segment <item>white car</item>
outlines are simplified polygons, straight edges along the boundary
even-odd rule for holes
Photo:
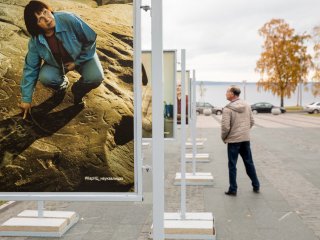
[[[211,110],[211,113],[218,115],[221,115],[223,109],[219,107],[215,107],[209,103],[205,102],[196,102],[196,113],[199,114],[204,114],[204,110],[207,109]]]
[[[312,114],[313,113],[318,114],[316,113],[320,113],[320,102],[314,102],[310,104],[305,107],[305,109],[308,113]]]

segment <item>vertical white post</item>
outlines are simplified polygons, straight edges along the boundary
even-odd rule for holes
[[[190,75],[191,73],[185,76],[189,76],[189,78],[186,77],[186,85],[188,86],[187,90],[188,88],[188,102],[186,103],[188,107],[187,112],[188,110],[188,115],[187,113],[188,119],[188,130],[189,134],[191,134],[191,130],[192,126],[191,127],[192,121],[192,106],[191,108],[192,104],[192,88],[191,84]]]
[[[181,52],[181,219],[185,219],[186,207],[186,169],[185,154],[186,132],[186,83],[185,85],[186,79],[186,53],[185,49],[182,49]]]
[[[164,240],[164,133],[163,98],[163,37],[162,0],[152,0],[152,24],[151,22],[152,30],[152,130],[153,128],[152,137],[152,148],[153,170],[153,239],[158,240]]]
[[[192,153],[193,151],[192,159],[192,163],[193,175],[197,174],[196,173],[196,151],[197,153],[196,146],[196,122],[197,118],[196,113],[196,83],[195,74],[195,70],[193,70],[193,75],[191,84],[191,88],[190,88],[192,93],[191,96],[192,96],[191,103],[191,107],[192,125],[192,129],[191,133],[192,137]]]
[[[174,90],[175,88],[174,95],[174,117],[173,115],[174,123],[173,121],[174,127],[174,139],[176,139],[178,138],[177,133],[177,115],[178,111],[177,110],[178,106],[177,97],[177,90],[176,92],[177,86],[177,52],[175,49],[174,66]]]
[[[246,101],[246,82],[248,81],[244,80],[243,81],[243,91],[244,89],[243,93],[244,91],[243,97],[244,95],[244,101]]]
[[[44,201],[37,201],[38,213],[38,217],[43,217],[44,215],[43,211],[44,209]]]
[[[141,10],[140,8],[141,4],[141,0],[137,0],[135,3],[134,25],[135,29],[134,34],[135,34],[134,39],[134,65],[134,104],[135,108],[134,109],[135,115],[134,132],[134,136],[136,136],[134,144],[134,149],[136,161],[138,162],[137,166],[135,169],[135,185],[135,189],[138,189],[138,195],[142,195],[142,158],[143,160],[142,151],[142,100],[141,87],[142,83],[141,78],[142,80],[141,67]]]

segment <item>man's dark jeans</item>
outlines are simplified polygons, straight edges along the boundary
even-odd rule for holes
[[[229,185],[230,183],[229,190],[231,192],[237,192],[237,181],[236,183],[237,170],[236,166],[239,153],[242,158],[245,166],[246,172],[250,179],[251,179],[253,188],[255,189],[259,189],[260,187],[259,181],[257,177],[255,168],[252,157],[250,146],[250,141],[244,141],[246,142],[234,143],[228,143],[228,157],[229,179]]]

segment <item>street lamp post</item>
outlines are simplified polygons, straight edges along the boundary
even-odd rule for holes
[[[245,101],[246,99],[246,82],[248,81],[244,80],[243,81],[243,95]]]

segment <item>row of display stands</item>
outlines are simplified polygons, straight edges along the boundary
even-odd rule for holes
[[[162,59],[162,0],[152,0],[153,11],[152,16],[152,37],[153,55],[152,62],[153,88],[156,89],[153,93],[153,124],[157,129],[155,134],[153,134],[153,141],[158,143],[157,148],[153,148],[153,168],[160,172],[152,171],[153,177],[153,188],[160,186],[158,193],[153,195],[153,224],[151,228],[150,237],[157,240],[166,238],[173,239],[216,239],[215,219],[213,213],[209,212],[188,212],[186,208],[186,191],[187,187],[202,186],[209,186],[213,185],[213,177],[211,173],[207,172],[199,172],[197,169],[197,163],[208,163],[210,159],[209,153],[198,153],[197,150],[204,147],[206,139],[197,139],[196,136],[196,92],[195,71],[193,72],[192,89],[192,111],[191,118],[189,122],[190,137],[190,141],[186,141],[186,102],[185,85],[186,79],[185,75],[186,71],[185,50],[181,50],[181,68],[182,78],[181,83],[182,95],[181,118],[181,126],[180,130],[181,136],[181,171],[176,173],[174,184],[181,187],[181,210],[178,212],[164,212],[164,185],[163,180],[164,173],[163,162],[157,160],[154,156],[161,155],[159,159],[163,160],[164,149],[163,148],[163,116],[160,118],[163,105],[161,81],[162,77]],[[0,227],[0,236],[23,236],[46,237],[60,237],[74,225],[78,222],[79,218],[78,213],[71,211],[44,211],[44,200],[38,200],[38,210],[24,210],[16,216],[3,223]],[[186,172],[186,163],[192,163],[192,172]],[[138,70],[141,65],[137,64],[139,56],[135,60],[135,66]],[[140,21],[139,14],[135,17],[136,24]],[[140,9],[140,5],[135,4],[137,14]],[[186,153],[187,148],[192,149],[192,153]],[[137,47],[138,40],[135,46],[138,51],[142,46]],[[142,76],[137,74],[138,78]],[[146,147],[145,143],[142,147]]]
[[[181,186],[181,201],[180,212],[164,212],[164,231],[165,239],[216,239],[215,219],[213,213],[209,212],[188,212],[186,209],[186,186],[212,186],[214,179],[211,172],[201,172],[197,170],[197,163],[201,162],[206,163],[210,162],[210,157],[208,153],[198,153],[198,149],[203,148],[207,139],[205,138],[197,138],[196,129],[197,120],[196,107],[196,86],[195,71],[193,71],[191,99],[191,118],[189,121],[189,127],[190,137],[187,142],[186,133],[186,115],[185,78],[184,73],[186,72],[185,65],[185,50],[182,50],[181,57],[181,70],[182,74],[181,87],[181,123],[180,127],[181,139],[181,154],[180,158],[181,166],[181,171],[176,173],[174,184],[180,186]],[[186,172],[186,163],[192,163],[192,172]],[[192,149],[192,153],[186,153],[186,149]]]
[[[184,85],[185,79],[183,75],[182,80],[182,104],[181,108],[182,119],[180,127],[181,141],[181,153],[180,157],[181,167],[181,171],[176,173],[175,178],[174,185],[181,186],[181,212],[164,212],[164,230],[165,238],[174,239],[215,239],[216,235],[215,220],[213,213],[209,212],[188,212],[186,209],[186,187],[203,186],[212,186],[214,178],[210,172],[201,172],[197,170],[197,163],[210,163],[210,154],[197,151],[204,148],[207,138],[196,138],[197,134],[196,127],[197,121],[195,92],[196,90],[195,71],[194,70],[192,84],[192,95],[191,118],[189,122],[188,129],[186,123],[186,115],[185,111],[186,107]],[[47,237],[62,237],[79,219],[78,213],[71,211],[44,211],[44,201],[38,201],[38,210],[24,210],[16,216],[3,223],[0,227],[0,236],[24,236]],[[185,51],[182,49],[182,72],[184,72],[185,60]],[[186,163],[192,164],[192,172],[186,172]],[[142,148],[146,149],[151,144],[148,142],[142,142]],[[190,138],[186,138],[187,129],[189,130]],[[187,149],[192,150],[192,152],[186,152]],[[150,238],[154,237],[150,231]]]

